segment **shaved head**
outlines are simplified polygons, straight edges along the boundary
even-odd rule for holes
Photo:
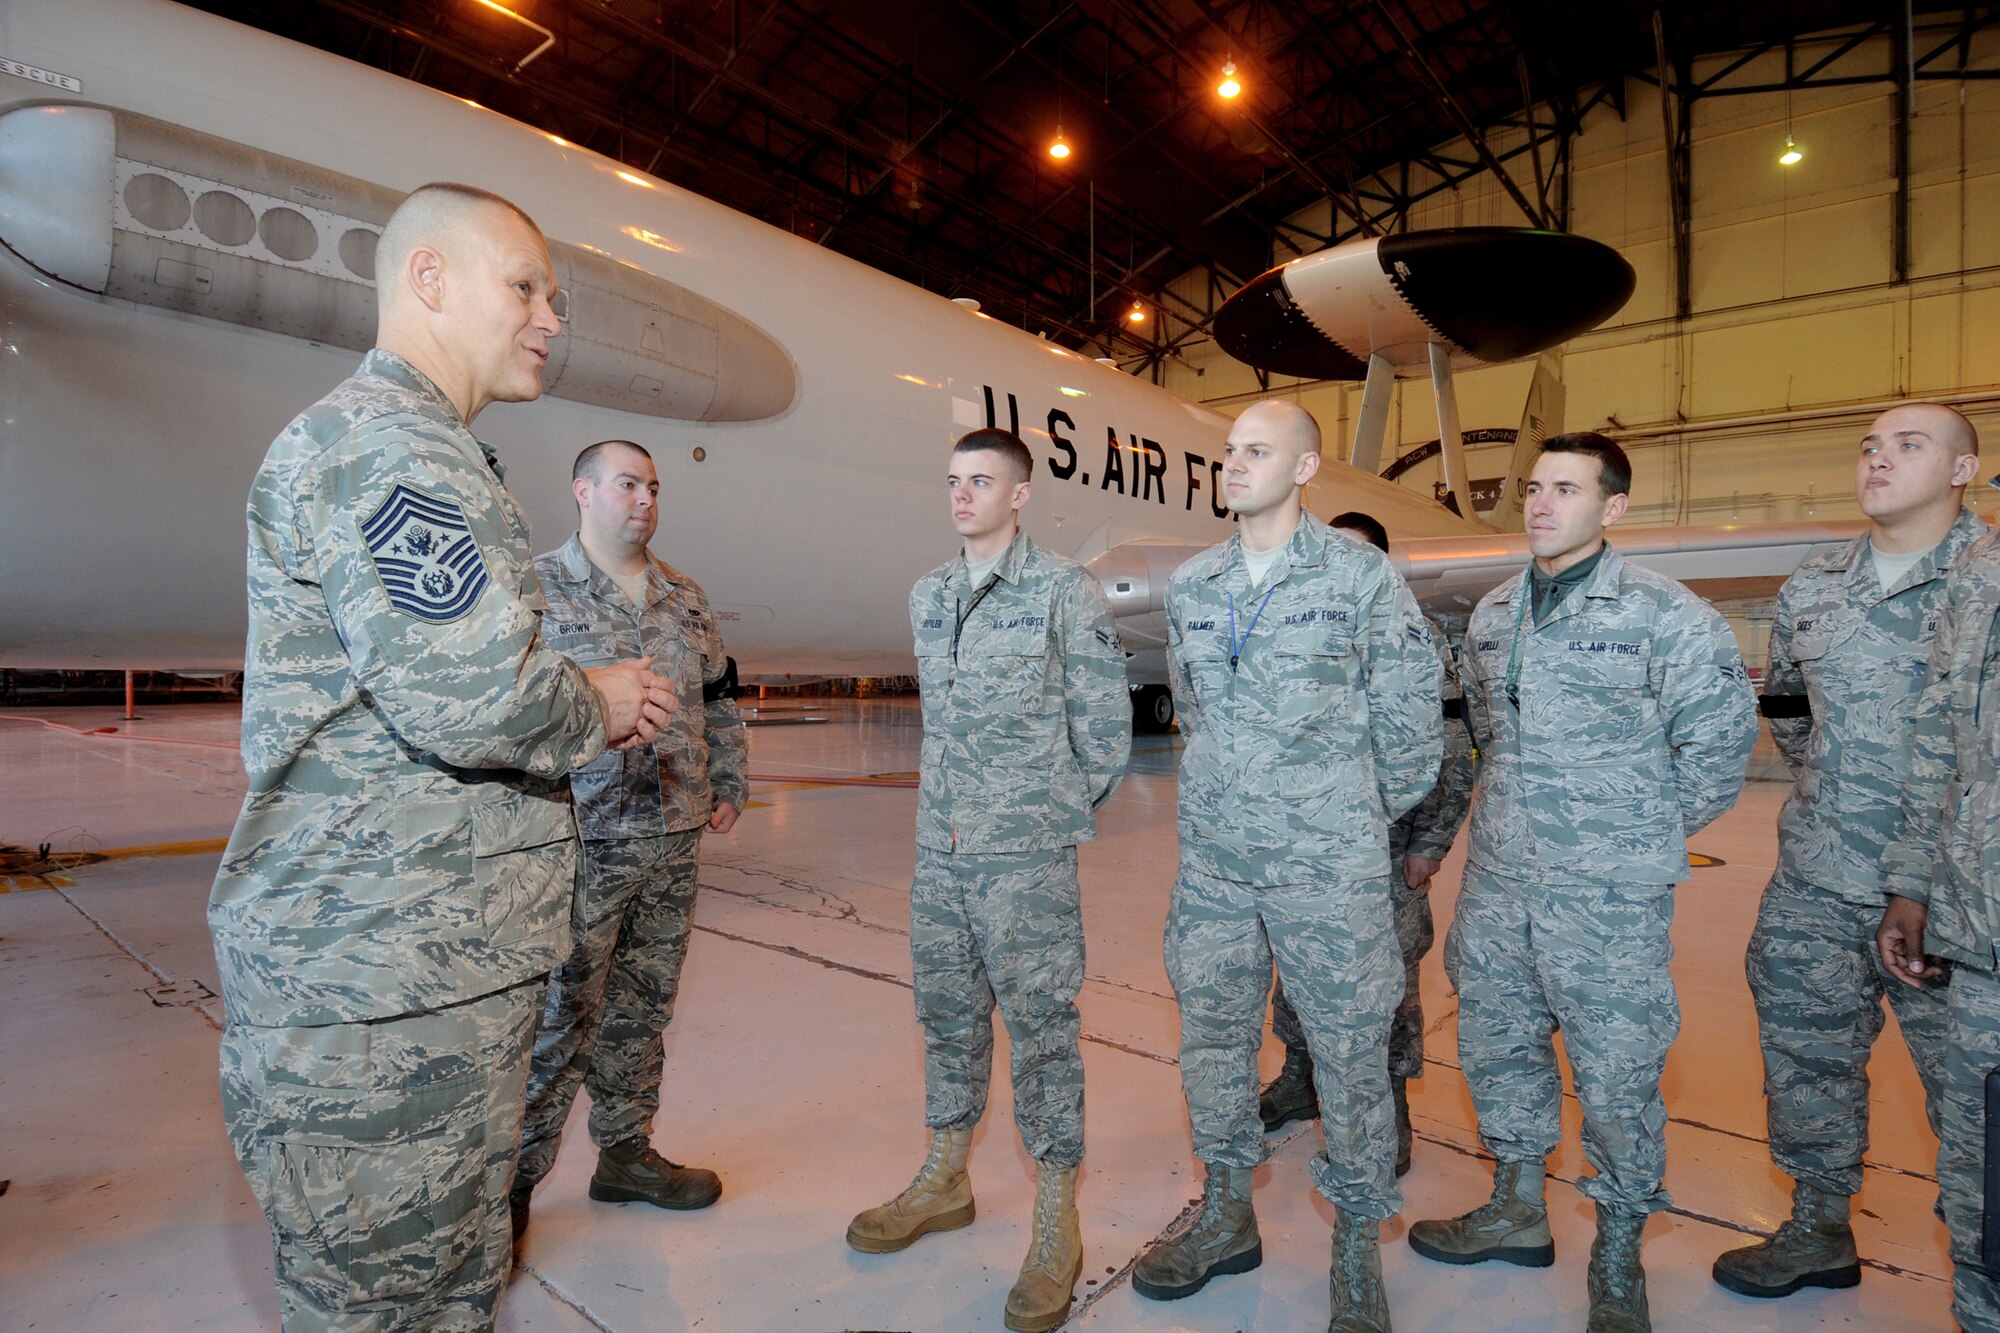
[[[1244,534],[1255,550],[1264,550],[1289,536],[1298,523],[1302,505],[1301,490],[1319,470],[1321,443],[1318,425],[1310,413],[1289,399],[1268,399],[1252,404],[1237,416],[1225,438],[1221,482],[1223,499],[1245,525]]]
[[[385,225],[377,246],[376,265],[379,304],[384,308],[403,292],[395,279],[406,266],[412,250],[425,245],[447,253],[462,247],[468,232],[497,213],[510,214],[540,236],[540,229],[526,212],[502,196],[473,186],[448,182],[435,182],[418,187],[399,205]]]
[[[1960,410],[1945,404],[1917,402],[1902,404],[1883,413],[1871,427],[1870,435],[1894,429],[1923,430],[1949,454],[1979,456],[1979,442],[1975,426]]]
[[[1877,550],[1899,553],[1928,548],[1940,541],[1961,510],[1965,487],[1976,477],[1979,465],[1977,432],[1968,419],[1956,409],[1941,403],[1903,403],[1878,415],[1862,439],[1856,462],[1856,497],[1860,510],[1871,521],[1870,540]]]
[[[1286,445],[1294,450],[1294,458],[1309,454],[1318,455],[1321,451],[1321,433],[1315,418],[1305,409],[1290,399],[1266,399],[1253,404],[1236,417],[1237,423],[1252,431],[1269,443]]]
[[[563,332],[552,304],[557,297],[556,274],[545,237],[523,210],[496,194],[463,184],[433,183],[411,193],[389,219],[377,247],[378,347],[399,355],[430,379],[469,423],[488,403],[527,401],[539,396],[550,342]]]

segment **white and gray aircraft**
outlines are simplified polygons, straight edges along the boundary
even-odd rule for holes
[[[479,420],[545,548],[573,527],[567,473],[576,449],[599,438],[631,438],[654,452],[663,480],[661,546],[705,583],[746,679],[900,673],[911,669],[906,589],[955,548],[941,489],[949,440],[989,422],[1015,427],[1039,458],[1029,529],[1047,547],[1093,564],[1126,633],[1137,686],[1159,681],[1154,624],[1172,564],[1230,532],[1217,489],[1227,417],[555,137],[400,78],[161,0],[0,0],[0,667],[227,669],[242,663],[244,496],[265,446],[286,421],[348,374],[373,335],[373,245],[402,193],[431,179],[468,180],[520,202],[551,237],[565,321],[536,404],[495,408]],[[1418,589],[1456,598],[1520,565],[1519,543],[1369,472],[1332,464],[1313,489],[1316,510],[1365,509],[1385,522]],[[1664,529],[1662,552],[1711,556],[1729,540]],[[1783,574],[1804,548],[1795,529],[1783,554],[1729,572]],[[1171,710],[1155,684],[1141,708]]]
[[[578,447],[603,437],[633,438],[656,454],[663,480],[661,545],[705,582],[745,675],[882,673],[909,669],[908,586],[955,548],[941,485],[951,438],[991,421],[1017,428],[1039,457],[1030,530],[1052,549],[1085,560],[1135,541],[1209,545],[1231,530],[1215,486],[1228,419],[1075,353],[472,104],[242,26],[153,0],[8,0],[0,5],[0,284],[7,334],[0,370],[0,666],[210,668],[241,663],[243,506],[251,473],[276,430],[350,371],[373,334],[373,247],[381,225],[406,190],[431,179],[466,179],[520,202],[551,237],[568,327],[553,349],[542,400],[481,417],[542,545],[555,546],[573,526],[567,470]],[[1357,474],[1353,497],[1408,533],[1466,532],[1467,525],[1408,489]]]

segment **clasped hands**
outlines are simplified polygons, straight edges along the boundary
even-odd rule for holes
[[[650,745],[679,703],[670,681],[651,672],[651,656],[585,670],[585,674],[600,698],[605,723],[608,748],[619,752]]]

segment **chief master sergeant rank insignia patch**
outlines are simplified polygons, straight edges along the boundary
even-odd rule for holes
[[[460,507],[452,501],[427,496],[399,484],[360,528],[391,607],[421,620],[442,624],[461,618],[473,607],[490,580],[486,564]]]

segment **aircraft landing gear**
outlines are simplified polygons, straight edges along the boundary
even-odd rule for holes
[[[1172,730],[1175,714],[1173,697],[1170,688],[1164,685],[1144,685],[1131,691],[1134,713],[1134,731],[1141,734],[1162,734]]]

